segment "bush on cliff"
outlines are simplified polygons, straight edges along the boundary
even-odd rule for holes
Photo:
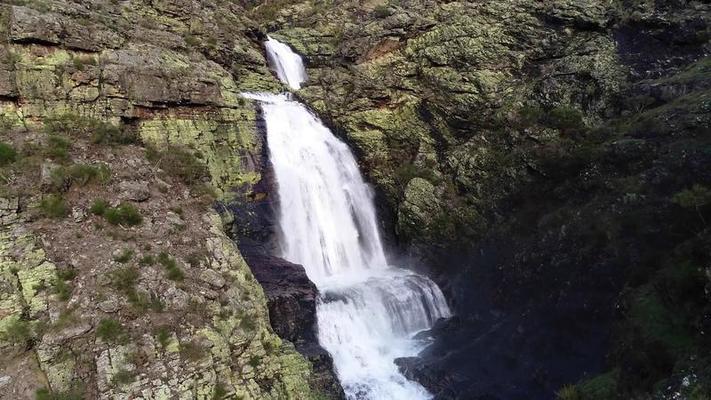
[[[113,124],[93,118],[70,113],[65,113],[44,118],[44,129],[48,134],[57,135],[65,135],[87,137],[95,144],[132,144],[138,141],[136,135]]]
[[[17,160],[17,151],[10,145],[4,142],[0,142],[0,166],[4,166],[12,163]]]
[[[51,194],[42,199],[39,206],[40,210],[45,217],[58,219],[66,217],[68,213],[68,207],[64,199],[61,195],[57,194]]]
[[[134,226],[142,224],[143,219],[138,209],[130,203],[121,203],[118,207],[106,209],[103,213],[103,215],[110,224],[115,225],[119,225]]]

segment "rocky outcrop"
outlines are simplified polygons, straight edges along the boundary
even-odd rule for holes
[[[432,389],[438,398],[551,398],[567,383],[566,395],[585,400],[693,396],[709,392],[708,367],[707,340],[702,339],[709,303],[700,272],[707,263],[709,203],[706,195],[711,180],[699,166],[709,161],[704,152],[711,132],[708,114],[709,5],[702,2],[576,1],[441,2],[409,0],[394,2],[341,2],[337,7],[294,1],[280,9],[272,6],[266,25],[307,59],[309,80],[298,94],[353,147],[367,175],[383,195],[390,212],[385,223],[409,252],[422,256],[432,268],[462,323],[433,333],[435,344],[418,359],[402,360],[407,373]],[[687,362],[689,353],[698,361]],[[313,43],[331,39],[328,45]]]
[[[280,337],[293,343],[298,351],[305,356],[313,365],[314,373],[311,379],[312,385],[332,398],[341,400],[345,396],[334,372],[332,357],[319,345],[316,333],[316,304],[318,297],[318,291],[316,287],[309,279],[303,267],[277,257],[261,254],[255,251],[243,251],[247,261],[257,280],[264,290],[267,300],[270,321],[274,330]]]
[[[321,396],[311,363],[271,329],[265,295],[235,245],[224,233],[221,219],[206,205],[212,188],[220,200],[229,201],[242,194],[236,190],[260,180],[254,160],[262,151],[255,132],[257,115],[254,105],[241,99],[240,91],[280,89],[281,85],[269,74],[258,39],[258,31],[239,5],[217,1],[134,1],[122,2],[51,0],[0,5],[0,126],[4,142],[23,150],[23,167],[12,166],[2,172],[3,197],[0,203],[0,365],[0,398],[33,398],[37,389],[58,396],[83,396],[87,398],[178,398],[309,399]],[[164,165],[162,156],[147,161],[144,154],[168,149],[185,149],[208,169],[190,185],[170,177],[173,167]],[[115,211],[126,203],[143,215],[139,226],[106,223],[91,206],[99,198]],[[110,166],[107,182],[77,188],[65,174],[73,164]],[[52,224],[38,212],[45,197],[55,200],[56,221]],[[64,152],[58,156],[41,153],[49,137],[56,137]],[[88,136],[117,135],[122,137],[109,145]]]

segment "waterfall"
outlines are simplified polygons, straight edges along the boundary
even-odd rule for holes
[[[279,238],[281,257],[302,265],[321,293],[317,308],[319,342],[333,357],[336,372],[348,398],[362,400],[407,400],[428,399],[432,396],[420,385],[405,378],[393,362],[395,358],[416,355],[426,344],[412,338],[416,332],[430,328],[437,319],[449,316],[450,312],[440,289],[430,279],[407,270],[388,265],[379,232],[372,191],[362,178],[356,161],[346,144],[338,139],[303,105],[284,95],[262,94],[244,94],[249,98],[260,101],[266,125],[269,156],[275,172],[279,199]],[[301,59],[287,46],[271,38],[266,43],[268,58],[278,77],[293,89],[298,89],[307,77]]]

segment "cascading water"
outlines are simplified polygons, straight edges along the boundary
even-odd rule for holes
[[[425,344],[411,338],[417,331],[430,328],[437,319],[449,316],[450,311],[439,288],[429,279],[409,271],[388,266],[379,233],[371,190],[363,180],[353,156],[346,145],[335,137],[306,107],[285,95],[245,94],[261,102],[266,125],[269,154],[276,176],[280,204],[279,217],[281,256],[289,261],[303,265],[309,277],[317,286],[321,294],[317,308],[319,342],[332,355],[338,376],[349,399],[370,400],[408,400],[427,399],[431,397],[422,386],[405,378],[393,362],[395,358],[416,355]],[[266,45],[269,61],[280,79],[294,89],[298,89],[306,77],[301,58],[285,45],[269,37]]]

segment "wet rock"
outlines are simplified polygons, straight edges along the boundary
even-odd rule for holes
[[[274,256],[248,254],[246,259],[255,277],[263,288],[267,297],[270,317],[274,330],[280,337],[295,342],[306,341],[304,342],[315,341],[316,305],[315,301],[318,295],[318,291],[315,285],[309,280],[303,267]]]
[[[316,300],[318,293],[316,286],[310,281],[303,267],[277,257],[260,254],[256,252],[246,252],[245,257],[255,277],[264,290],[267,300],[271,324],[274,330],[279,336],[292,342],[296,345],[298,351],[309,359],[313,365],[315,373],[312,382],[333,398],[343,398],[344,394],[334,373],[332,358],[318,343],[316,335]]]

